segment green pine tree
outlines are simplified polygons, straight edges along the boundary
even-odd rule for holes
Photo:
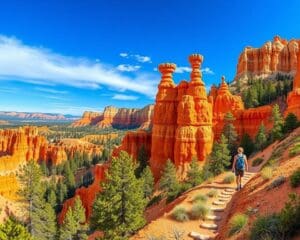
[[[0,240],[33,240],[33,239],[27,230],[26,227],[19,223],[14,219],[10,218],[8,218],[4,223],[0,224]]]
[[[249,135],[249,134],[245,133],[247,134],[243,134],[240,145],[244,148],[244,152],[246,156],[250,156],[253,153],[255,146],[253,141]]]
[[[159,188],[166,193],[167,197],[170,198],[177,196],[180,190],[180,186],[179,182],[177,178],[176,172],[176,168],[174,164],[172,163],[170,159],[168,159],[163,170],[162,175],[159,182]]]
[[[290,132],[297,128],[299,126],[299,122],[296,115],[292,113],[289,113],[285,119],[284,124],[284,132]]]
[[[143,146],[139,149],[137,158],[138,164],[138,168],[137,166],[135,173],[137,178],[138,176],[138,179],[141,175],[141,174],[145,168],[149,165],[148,160],[149,162],[149,157],[146,150],[144,145],[141,145]]]
[[[212,174],[217,175],[221,173],[225,170],[226,167],[230,166],[231,162],[230,164],[231,157],[230,152],[228,148],[228,142],[225,136],[222,134],[220,138],[219,142],[214,143],[212,152],[209,157],[208,162],[208,166],[209,172],[214,173]]]
[[[140,178],[141,178],[143,186],[144,197],[147,199],[149,199],[152,195],[154,191],[154,178],[151,170],[149,166],[147,166],[143,171]]]
[[[143,214],[146,202],[144,196],[142,185],[138,179],[136,179],[134,172],[134,166],[132,158],[129,156],[127,152],[121,151],[119,157],[112,159],[111,165],[106,174],[106,181],[102,183],[102,192],[98,195],[93,207],[93,214],[91,220],[93,227],[104,232],[106,239],[112,239],[116,240],[121,239],[126,239],[138,229],[145,225],[145,220]]]
[[[66,214],[62,225],[60,228],[60,234],[59,239],[62,240],[73,240],[73,236],[75,235],[76,231],[76,225],[73,214],[73,211],[71,207],[69,207]]]
[[[187,177],[186,181],[190,186],[194,187],[198,185],[203,182],[202,175],[203,177],[202,171],[201,171],[197,157],[193,157],[191,162],[189,166],[189,170],[187,172]]]
[[[232,155],[234,154],[236,148],[237,138],[238,136],[234,126],[233,123],[235,120],[234,116],[233,115],[231,112],[227,112],[224,118],[224,122],[223,135],[227,138],[228,142],[228,147]]]
[[[56,227],[56,218],[54,210],[50,204],[45,201],[44,197],[45,193],[45,189],[41,179],[42,174],[39,166],[32,160],[22,167],[19,177],[19,180],[21,187],[19,194],[21,201],[25,202],[28,207],[26,209],[26,213],[28,217],[28,227],[30,232],[34,239],[43,240],[49,239],[47,240],[55,239],[57,230]]]
[[[273,126],[272,130],[271,135],[273,141],[280,139],[283,135],[283,126],[284,122],[281,114],[280,109],[278,104],[276,104],[273,106],[272,113],[272,118]]]
[[[263,121],[260,126],[257,134],[255,138],[256,142],[255,140],[256,144],[255,142],[256,149],[262,151],[266,145],[267,141],[267,138],[265,126],[264,127]]]

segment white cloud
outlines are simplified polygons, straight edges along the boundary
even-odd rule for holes
[[[201,69],[201,72],[204,74],[214,75],[214,73],[209,67],[205,67],[207,68]]]
[[[133,72],[138,70],[142,67],[137,65],[123,64],[121,64],[117,66],[117,70],[118,70],[122,72]]]
[[[0,81],[7,80],[16,80],[26,82],[48,85],[66,85],[83,88],[96,89],[103,85],[117,89],[126,89],[152,97],[156,94],[156,86],[159,80],[157,75],[148,73],[140,73],[135,75],[135,77],[129,77],[121,74],[112,66],[107,65],[103,63],[97,63],[93,60],[64,56],[43,48],[29,46],[24,44],[16,38],[0,35]]]
[[[112,98],[112,99],[117,100],[133,101],[138,99],[140,97],[131,95],[118,94],[115,94]]]
[[[122,52],[124,53],[120,53],[120,56],[124,58],[128,58],[128,53]]]
[[[181,67],[177,67],[175,70],[175,73],[180,73],[191,72],[192,69],[190,67],[186,67],[182,66]]]
[[[0,87],[0,93],[7,93],[14,94],[18,92],[18,89],[16,88],[12,88]]]
[[[132,55],[136,60],[137,61],[143,63],[152,63],[151,58],[148,56],[144,56],[137,54],[133,55]]]
[[[69,92],[65,91],[62,91],[49,88],[39,87],[35,87],[34,89],[41,92],[56,94],[66,94]]]

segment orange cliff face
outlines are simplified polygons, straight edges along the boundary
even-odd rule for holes
[[[290,74],[294,74],[296,70],[297,66],[297,54],[299,51],[299,42],[295,40],[288,41],[277,36],[273,38],[273,42],[268,42],[264,44],[261,48],[246,47],[240,56],[238,61],[236,79],[241,79],[245,78],[247,79],[253,77],[266,77],[270,75],[278,73],[278,72]]]
[[[103,113],[93,112],[85,112],[81,119],[75,121],[72,125],[73,127],[88,126],[88,125],[95,126],[102,128],[116,127],[117,128],[134,128],[147,129],[151,128],[152,122],[153,109],[153,105],[149,105],[141,109],[129,108],[118,108],[111,106],[105,108]]]
[[[288,105],[287,109],[285,113],[286,115],[289,113],[294,113],[297,117],[299,121],[300,119],[300,50],[298,53],[298,60],[297,71],[294,80],[293,89],[294,90],[290,92],[287,99],[287,105]],[[299,40],[299,44],[300,46],[300,42]]]
[[[105,173],[108,167],[108,165],[105,164],[101,165],[95,165],[92,172],[94,179],[93,183],[87,187],[83,187],[76,189],[75,196],[65,201],[63,205],[62,211],[60,213],[58,217],[58,221],[61,225],[62,224],[65,216],[69,207],[72,207],[74,203],[77,196],[80,197],[80,198],[85,209],[85,211],[86,219],[90,220],[89,219],[92,213],[92,207],[97,195],[101,190],[100,184],[105,178]]]

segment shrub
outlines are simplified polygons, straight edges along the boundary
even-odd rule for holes
[[[199,202],[197,203],[196,203],[192,206],[191,213],[190,213],[193,219],[202,219],[204,220],[206,216],[207,216],[210,211],[210,209],[203,204],[204,203]]]
[[[212,198],[217,196],[218,195],[218,191],[215,189],[211,189],[213,190],[210,190],[207,194],[208,197]]]
[[[272,182],[267,188],[267,190],[270,190],[274,188],[278,187],[284,183],[286,179],[285,178],[284,176],[280,176],[278,177],[274,180]]]
[[[166,240],[166,237],[162,236],[148,235],[146,236],[147,240]]]
[[[148,201],[147,207],[158,204],[162,199],[164,197],[161,195],[157,195],[153,197],[152,198],[149,202]]]
[[[229,230],[228,235],[231,236],[235,234],[240,232],[244,227],[247,224],[248,220],[248,216],[244,214],[236,214],[230,219],[229,224]]]
[[[262,158],[257,158],[253,160],[252,165],[254,167],[258,166],[265,160]]]
[[[279,233],[280,225],[280,220],[278,215],[274,214],[268,216],[258,217],[254,223],[253,224],[250,235],[250,239],[252,240],[256,240],[275,239],[280,239],[280,231]]]
[[[271,167],[264,167],[261,171],[261,175],[264,180],[268,180],[272,178],[273,174],[273,168]]]
[[[235,178],[234,174],[230,173],[226,175],[223,180],[223,183],[228,184],[233,183]]]
[[[184,207],[178,206],[176,207],[175,208],[172,213],[172,217],[176,220],[181,222],[188,221],[189,219],[187,212],[187,211]]]
[[[296,155],[300,154],[300,144],[297,144],[293,146],[289,151],[289,156],[292,157],[296,156]]]
[[[193,202],[203,202],[203,203],[207,202],[208,198],[207,196],[202,194],[200,194],[196,195],[193,199]]]
[[[293,188],[295,188],[299,186],[300,186],[300,168],[297,169],[297,170],[293,172],[293,173],[290,177],[290,183]]]

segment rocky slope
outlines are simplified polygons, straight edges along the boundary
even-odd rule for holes
[[[100,128],[107,128],[111,127],[118,128],[133,128],[148,129],[151,127],[153,111],[153,105],[149,105],[141,109],[129,108],[118,108],[111,106],[106,107],[103,112],[104,113],[98,112],[84,112],[82,118],[72,123],[72,127],[91,126],[96,126]]]
[[[246,47],[240,55],[238,61],[235,82],[240,81],[242,84],[247,82],[248,79],[252,78],[256,78],[263,77],[261,78],[272,77],[278,73],[294,75],[297,68],[297,54],[299,51],[299,40],[291,39],[293,40],[288,41],[279,37],[280,36],[275,36],[272,42],[270,41],[266,42],[261,48]]]

